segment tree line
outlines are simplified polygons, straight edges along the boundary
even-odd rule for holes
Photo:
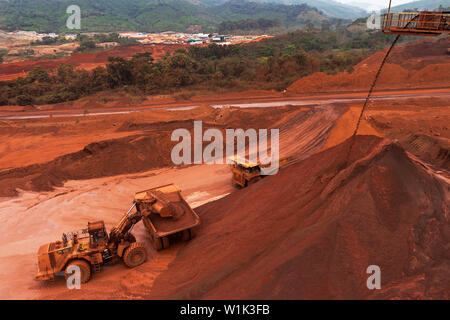
[[[382,36],[370,37],[378,40],[361,37],[342,38],[342,34],[335,32],[311,31],[313,32],[299,31],[284,36],[244,45],[221,46],[214,44],[207,46],[197,46],[178,50],[155,62],[150,53],[139,53],[128,59],[110,57],[105,67],[99,67],[90,71],[76,69],[70,65],[61,65],[56,70],[48,71],[39,67],[34,68],[26,77],[21,77],[15,80],[0,82],[0,105],[31,105],[50,104],[75,100],[85,96],[105,90],[128,89],[147,95],[173,93],[181,89],[191,90],[244,89],[268,89],[283,90],[300,78],[319,71],[331,74],[347,70],[351,72],[352,67],[376,49],[385,45],[387,40]]]

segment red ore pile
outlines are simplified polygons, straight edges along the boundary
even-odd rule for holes
[[[265,178],[257,183],[198,209],[203,224],[195,238],[181,250],[166,272],[157,278],[148,298],[199,299],[449,299],[450,282],[450,241],[449,214],[450,182],[429,169],[394,142],[373,136],[357,136],[347,166],[346,161],[350,140],[280,170],[278,175]],[[381,290],[369,290],[367,286],[367,268],[373,264],[381,268]]]

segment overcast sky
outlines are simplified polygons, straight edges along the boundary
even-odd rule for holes
[[[389,4],[389,0],[336,0],[336,1],[344,3],[358,4],[367,9],[370,11],[380,9],[387,8]],[[392,6],[400,5],[406,3],[413,2],[416,0],[392,0]]]

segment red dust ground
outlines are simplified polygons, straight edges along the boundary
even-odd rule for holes
[[[351,101],[346,104],[331,101],[312,107],[287,106],[263,109],[213,108],[205,106],[190,110],[150,110],[127,114],[86,117],[0,121],[0,192],[3,197],[0,202],[0,298],[52,299],[240,298],[307,299],[447,299],[450,285],[449,224],[450,183],[449,178],[450,105],[447,97],[415,97],[410,90],[411,99],[373,100],[363,118],[361,130],[347,164],[349,138],[353,132],[361,105]],[[37,250],[41,244],[60,238],[61,233],[85,227],[87,222],[104,219],[109,230],[128,208],[135,192],[169,183],[179,184],[187,200],[202,216],[202,224],[192,242],[175,244],[169,250],[158,253],[150,248],[148,235],[140,224],[134,231],[137,239],[147,244],[150,258],[147,263],[135,269],[127,269],[121,264],[106,267],[79,291],[67,291],[62,277],[53,282],[38,283],[33,280]],[[280,128],[280,155],[291,160],[276,176],[268,177],[246,189],[232,187],[229,167],[205,165],[175,168],[169,164],[170,134],[174,128],[185,127],[190,130],[194,119],[204,121],[204,127],[231,128]],[[366,268],[371,265],[381,266],[382,291],[368,291]],[[12,107],[10,113],[25,114],[29,111],[15,112]],[[247,97],[247,102],[259,101]]]

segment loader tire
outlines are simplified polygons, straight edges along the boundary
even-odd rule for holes
[[[75,260],[70,262],[67,266],[65,270],[65,278],[66,280],[71,276],[73,272],[69,274],[68,270],[70,269],[68,268],[74,267],[74,266],[79,268],[81,273],[81,278],[80,280],[82,284],[86,283],[90,280],[91,274],[91,268],[88,262],[87,262],[83,260]]]
[[[136,239],[134,235],[130,233],[131,234],[128,234],[125,238],[125,240],[131,243],[135,243],[136,241]]]
[[[136,267],[144,263],[147,259],[147,253],[146,249],[144,245],[139,243],[132,243],[125,251],[123,258],[124,263],[127,267],[132,268]]]

